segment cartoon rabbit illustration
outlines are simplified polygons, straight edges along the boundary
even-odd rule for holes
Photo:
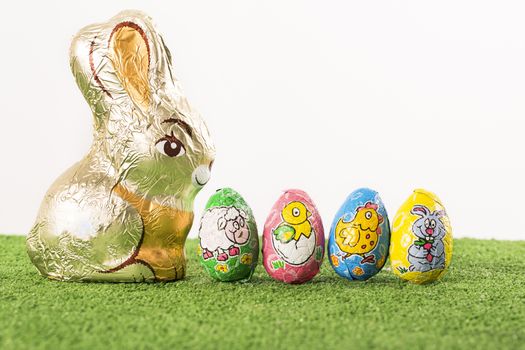
[[[445,255],[443,239],[447,232],[441,219],[445,215],[444,211],[436,211],[432,212],[426,207],[422,205],[417,205],[412,208],[411,213],[421,217],[416,220],[412,226],[412,231],[418,239],[410,247],[408,253],[408,260],[411,264],[408,270],[423,272],[435,269],[441,269],[445,267]]]
[[[105,23],[85,27],[73,39],[70,54],[71,69],[81,91],[92,110],[94,121],[94,141],[88,154],[57,179],[46,194],[34,225],[26,239],[29,256],[42,275],[61,280],[96,280],[126,282],[182,279],[185,273],[184,243],[193,221],[193,204],[195,196],[208,181],[215,151],[205,123],[183,95],[180,84],[173,76],[171,55],[149,16],[137,11],[123,11]]]

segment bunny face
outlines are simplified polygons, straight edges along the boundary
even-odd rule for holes
[[[412,214],[420,216],[420,218],[415,221],[413,225],[412,230],[417,237],[425,239],[430,237],[436,240],[442,239],[445,235],[446,231],[441,219],[444,215],[444,211],[437,211],[431,212],[426,206],[418,205],[413,207],[411,211]]]
[[[193,110],[182,93],[180,85],[173,76],[171,65],[171,55],[149,17],[137,11],[123,11],[106,23],[89,26],[80,31],[74,39],[71,48],[71,67],[77,83],[93,112],[95,140],[90,155],[107,165],[107,173],[134,191],[148,197],[175,196],[180,199],[191,202],[199,190],[208,182],[215,153],[206,125],[197,112]]]

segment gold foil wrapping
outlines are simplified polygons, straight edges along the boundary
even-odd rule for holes
[[[170,53],[149,17],[139,11],[123,11],[107,22],[84,27],[73,39],[70,54],[71,69],[81,91],[91,108],[94,120],[94,141],[88,154],[58,178],[45,195],[35,223],[27,238],[27,247],[30,258],[42,275],[59,280],[128,282],[139,281],[164,281],[182,279],[185,273],[184,243],[193,221],[193,202],[197,192],[208,182],[215,151],[205,123],[184,97],[179,82],[174,78]]]

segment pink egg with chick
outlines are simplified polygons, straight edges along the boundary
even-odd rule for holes
[[[262,250],[263,264],[267,272],[273,279],[294,284],[304,283],[312,279],[319,271],[324,255],[324,231],[321,218],[315,205],[307,193],[301,190],[292,189],[284,192],[273,206],[265,223],[263,234],[263,246]]]

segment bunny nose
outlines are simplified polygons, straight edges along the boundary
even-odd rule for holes
[[[427,234],[429,235],[433,235],[434,230],[431,228],[427,228],[426,231]]]
[[[210,170],[209,166],[205,165],[199,165],[194,171],[192,176],[193,178],[194,183],[199,186],[203,186],[209,181],[211,173]]]

